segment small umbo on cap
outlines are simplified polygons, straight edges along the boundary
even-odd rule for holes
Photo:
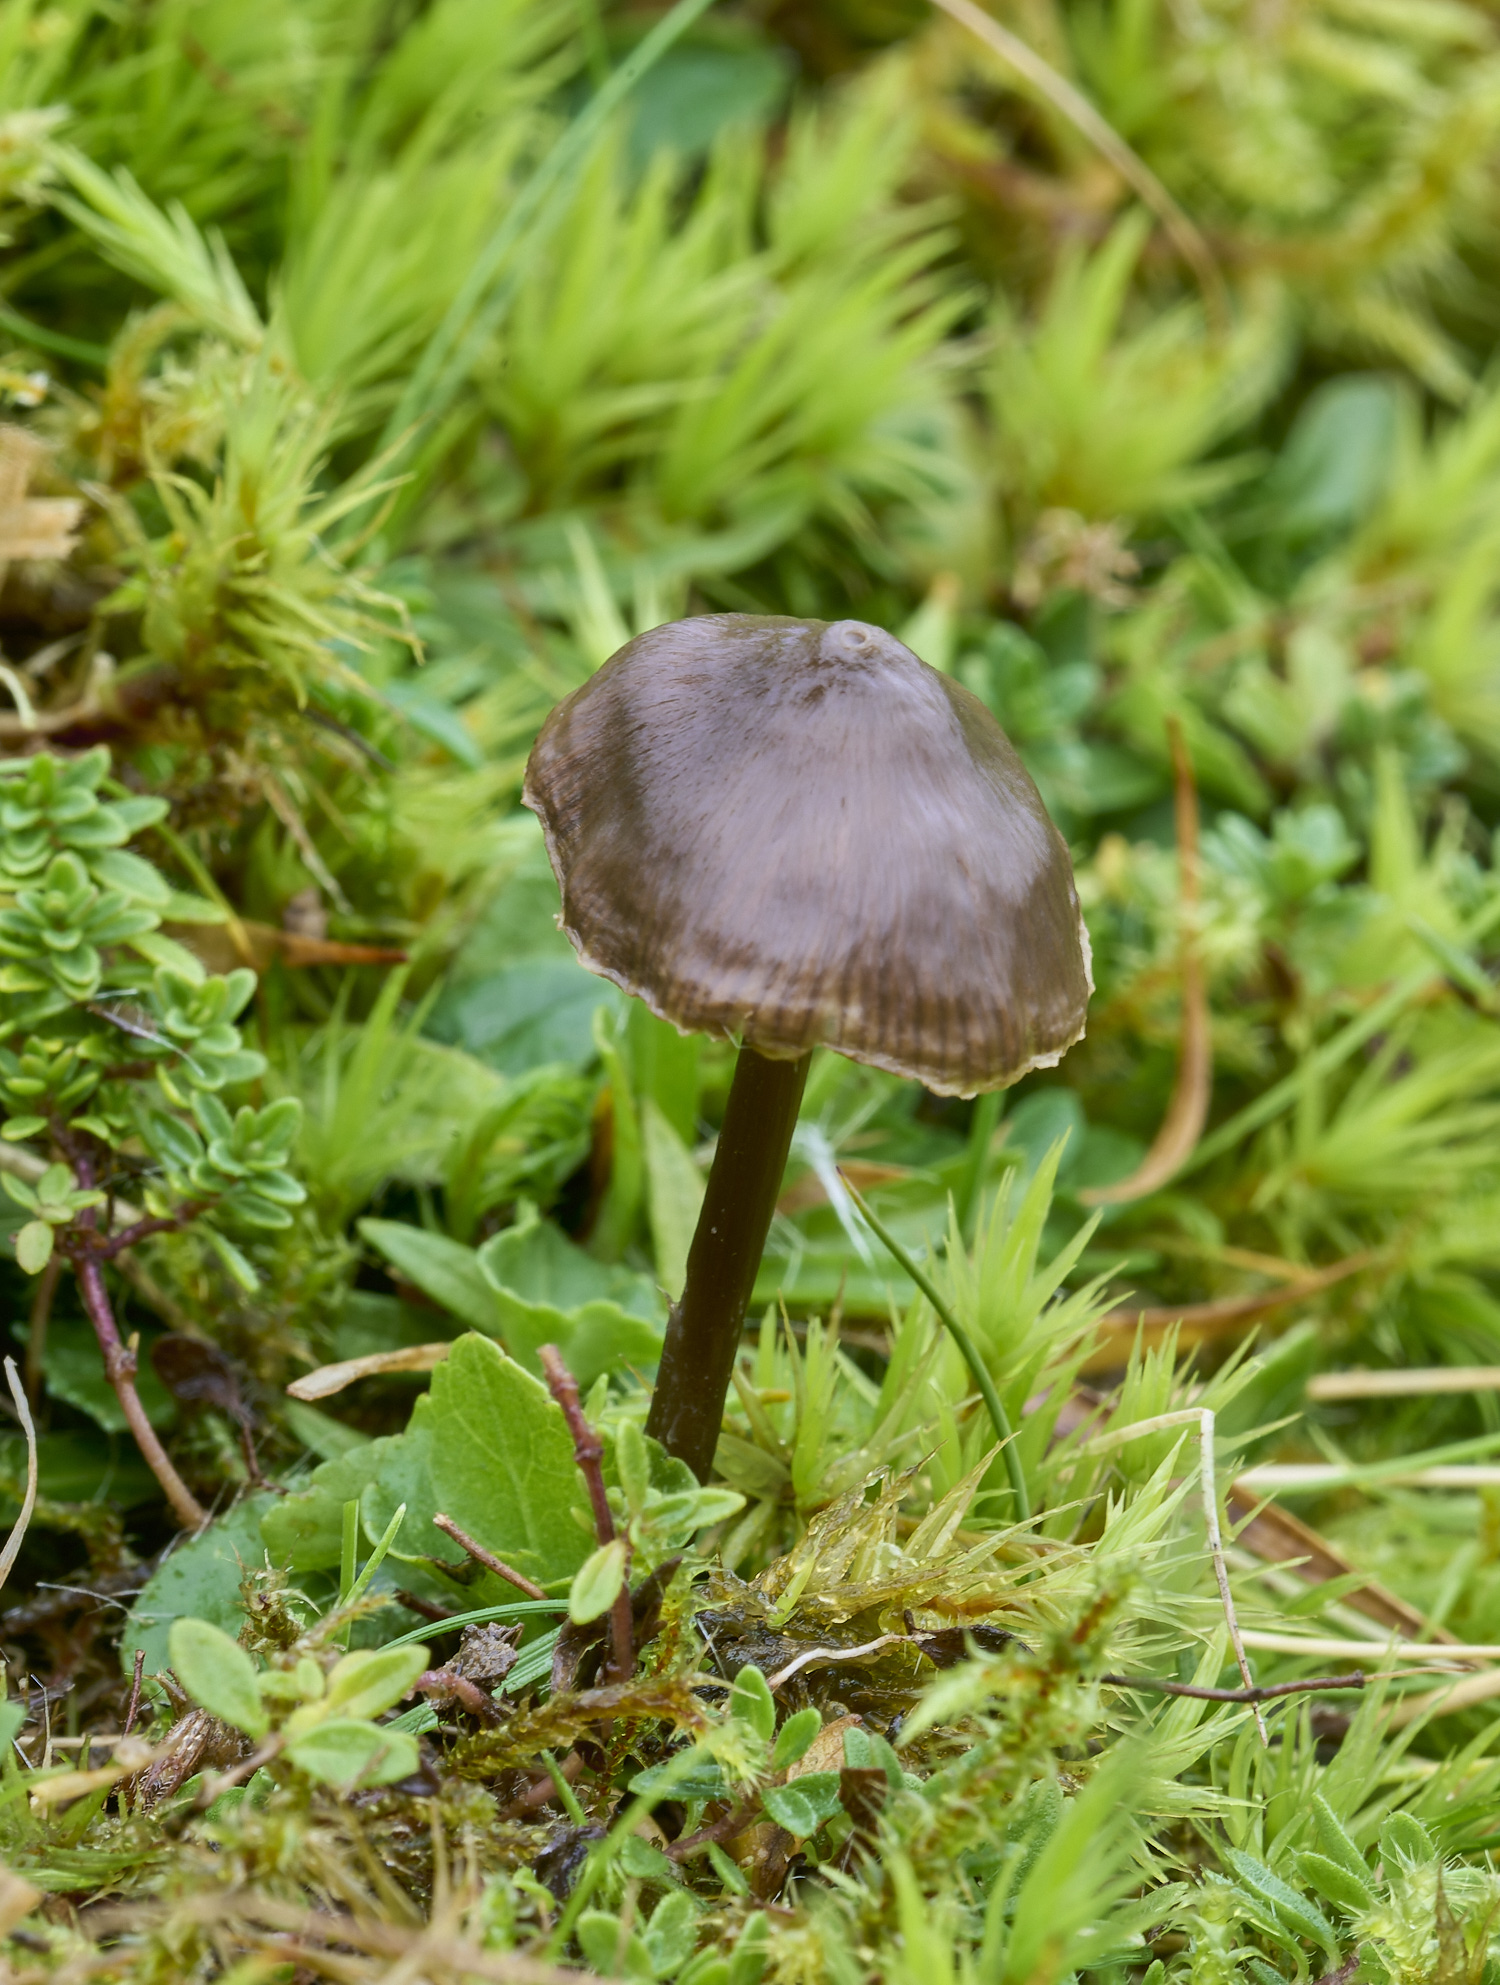
[[[562,896],[562,924],[584,962],[678,1027],[743,1043],[681,1297],[672,1310],[647,1429],[707,1477],[750,1294],[784,1167],[812,1049],[822,1046],[958,1096],[1001,1087],[1057,1060],[1082,1035],[1091,983],[1088,946],[1066,848],[1017,754],[981,702],[881,630],[864,624],[728,614],[687,619],[638,636],[550,714],[528,762],[523,801],[539,815]]]

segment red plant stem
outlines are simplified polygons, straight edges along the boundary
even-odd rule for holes
[[[413,1685],[413,1691],[429,1695],[449,1696],[455,1698],[477,1718],[492,1728],[504,1721],[503,1714],[496,1703],[475,1683],[451,1667],[440,1667],[422,1672]]]
[[[447,1514],[437,1513],[432,1520],[434,1525],[454,1540],[472,1560],[510,1584],[532,1600],[546,1601],[549,1595],[539,1586],[491,1553],[465,1532]],[[559,1611],[566,1610],[564,1602],[559,1601]]]
[[[616,1532],[602,1473],[603,1442],[600,1436],[583,1415],[576,1381],[555,1346],[545,1345],[538,1353],[552,1396],[562,1410],[574,1442],[575,1460],[584,1476],[590,1499],[598,1542],[602,1545],[614,1540]]]
[[[561,1803],[560,1795],[552,1776],[548,1774],[535,1780],[500,1813],[501,1820],[517,1818],[551,1803]],[[575,1783],[584,1769],[584,1759],[574,1750],[564,1758],[559,1768],[562,1776],[570,1784]]]
[[[440,1605],[407,1589],[398,1588],[393,1595],[402,1606],[432,1624],[440,1626],[447,1626],[455,1616],[454,1609]]]
[[[759,1800],[737,1805],[717,1821],[671,1843],[663,1850],[669,1858],[675,1861],[685,1860],[709,1845],[725,1842],[744,1830],[759,1810]]]
[[[190,1202],[170,1216],[155,1216],[143,1219],[106,1237],[98,1237],[92,1245],[92,1252],[105,1259],[111,1259],[135,1243],[160,1233],[178,1231],[206,1209],[206,1205]]]
[[[597,1539],[601,1547],[615,1540],[616,1531],[602,1472],[603,1443],[598,1433],[588,1422],[582,1412],[577,1383],[555,1346],[542,1346],[538,1354],[551,1393],[563,1412],[574,1442],[575,1461],[585,1478],[594,1518]],[[611,1609],[611,1631],[612,1657],[604,1679],[626,1682],[634,1671],[631,1594],[629,1588],[629,1543],[624,1576]]]
[[[265,1488],[269,1486],[259,1463],[255,1447],[252,1427],[248,1419],[239,1423],[240,1442],[248,1476],[252,1485],[257,1488]]]
[[[135,1651],[132,1683],[126,1715],[121,1733],[122,1738],[131,1735],[139,1709],[142,1687],[145,1651],[142,1647]]]
[[[92,1252],[80,1252],[72,1259],[83,1302],[103,1354],[106,1373],[140,1451],[161,1486],[179,1522],[186,1528],[199,1529],[208,1522],[208,1515],[179,1476],[148,1419],[135,1387],[136,1355],[120,1338],[103,1279],[102,1264]]]
[[[136,1352],[121,1341],[105,1284],[100,1256],[111,1246],[107,1237],[99,1234],[97,1212],[91,1209],[80,1216],[72,1243],[67,1247],[86,1310],[103,1354],[106,1374],[140,1450],[167,1497],[181,1525],[196,1530],[209,1522],[208,1513],[198,1502],[175,1469],[142,1407],[134,1382],[137,1365]],[[95,1185],[93,1161],[80,1152],[71,1159],[80,1184],[87,1189]],[[143,1221],[127,1232],[139,1235],[139,1229],[151,1223]]]

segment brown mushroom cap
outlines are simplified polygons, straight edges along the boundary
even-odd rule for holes
[[[725,613],[677,622],[638,636],[550,714],[529,760],[523,802],[540,816],[563,898],[562,924],[584,962],[682,1030],[741,1039],[772,1059],[800,1056],[819,1044],[953,1095],[997,1088],[1058,1059],[1082,1034],[1092,977],[1069,855],[1017,753],[979,700],[876,627]]]

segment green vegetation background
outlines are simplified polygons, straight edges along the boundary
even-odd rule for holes
[[[1232,1979],[1490,1980],[1500,1976],[1494,1697],[1427,1719],[1374,1699],[1278,1709],[1266,1752],[1246,1710],[1100,1691],[1106,1669],[1235,1683],[1180,1426],[1084,1455],[1058,1413],[1076,1377],[1104,1390],[1092,1434],[1207,1403],[1231,1457],[1326,1464],[1320,1493],[1285,1499],[1353,1569],[1319,1583],[1231,1553],[1244,1622],[1382,1649],[1393,1617],[1346,1604],[1378,1580],[1431,1636],[1500,1642],[1500,1488],[1409,1486],[1423,1462],[1482,1463],[1500,1447],[1500,1392],[1318,1405],[1307,1381],[1340,1367],[1500,1366],[1500,879],[1500,256],[1500,19],[1477,0],[1017,0],[988,12],[902,0],[719,0],[620,88],[662,14],[588,0],[0,0],[0,744],[110,749],[115,777],[170,804],[137,844],[181,892],[168,928],[216,969],[257,968],[241,1030],[266,1067],[245,1094],[303,1104],[292,1224],[220,1246],[195,1228],[132,1249],[113,1285],[126,1331],[211,1336],[229,1357],[266,1475],[297,1492],[263,1535],[254,1498],[225,1520],[233,1550],[152,1571],[171,1530],[65,1277],[46,1334],[39,1507],[0,1621],[12,1684],[78,1736],[120,1714],[120,1611],[59,1603],[57,1577],[134,1608],[124,1641],[162,1663],[170,1618],[205,1611],[239,1632],[238,1561],[276,1540],[323,1607],[351,1497],[373,1547],[395,1503],[456,1513],[563,1591],[589,1541],[542,1497],[495,1491],[515,1448],[484,1449],[516,1402],[480,1357],[469,1379],[373,1378],[317,1406],[285,1399],[298,1372],[478,1330],[527,1366],[550,1337],[623,1427],[683,1260],[730,1067],[723,1047],[678,1038],[576,966],[519,777],[544,713],[634,632],[689,612],[734,610],[873,620],[980,694],[1017,744],[1073,850],[1099,981],[1085,1044],[991,1112],[828,1057],[816,1063],[759,1292],[771,1310],[719,1458],[740,1504],[700,1545],[746,1606],[807,1639],[983,1592],[1029,1640],[981,1650],[921,1700],[870,1859],[812,1809],[802,1873],[767,1920],[726,1855],[680,1891],[655,1863],[599,1876],[622,1962],[640,1976],[781,1980]],[[41,1976],[91,1944],[73,1911],[93,1894],[191,1897],[224,1879],[203,1839],[93,1805],[30,1817],[16,1763],[0,1796],[0,1851],[53,1897],[24,1949]],[[841,1187],[842,1164],[910,1249],[938,1248],[1014,1413],[1052,1387],[1020,1438],[1054,1548],[999,1575],[964,1556],[1013,1519],[958,1364]],[[348,1803],[296,1784],[228,1826],[236,1879],[389,1917],[435,1907],[431,1846],[367,1875]],[[471,1746],[446,1812],[472,1877],[466,1932],[493,1951],[541,1951],[551,1928],[535,1837],[495,1820]],[[1089,1204],[1138,1168],[1168,1114],[1184,1035],[1184,952],[1202,961],[1212,1049],[1205,1132],[1144,1195]],[[145,1376],[145,1403],[195,1493],[224,1507],[249,1478],[234,1411]],[[127,1934],[120,1976],[226,1976],[227,1950],[192,1912]],[[1173,801],[1174,728],[1202,805],[1200,901],[1183,908]],[[370,1626],[371,1644],[413,1624],[427,1525]],[[0,1264],[18,1358],[36,1285]],[[1328,1669],[1296,1648],[1255,1654],[1263,1682]],[[26,1457],[18,1432],[0,1446],[14,1507]],[[598,1924],[573,1961],[616,1961]],[[412,1827],[392,1794],[376,1829]]]

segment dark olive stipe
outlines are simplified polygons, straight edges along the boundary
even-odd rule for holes
[[[811,1051],[820,1045],[957,1096],[1003,1087],[1059,1058],[1081,1036],[1090,990],[1088,951],[1067,851],[1023,765],[984,705],[881,630],[862,624],[727,614],[678,621],[636,638],[551,713],[529,760],[524,800],[540,816],[563,901],[562,924],[583,961],[679,1028],[743,1042],[683,1295],[670,1321],[648,1429],[706,1476],[763,1243],[772,1216]]]
[[[646,1429],[706,1481],[712,1462],[741,1333],[782,1179],[811,1058],[774,1062],[745,1045],[740,1051],[701,1213],[689,1254],[683,1296],[672,1309]]]

